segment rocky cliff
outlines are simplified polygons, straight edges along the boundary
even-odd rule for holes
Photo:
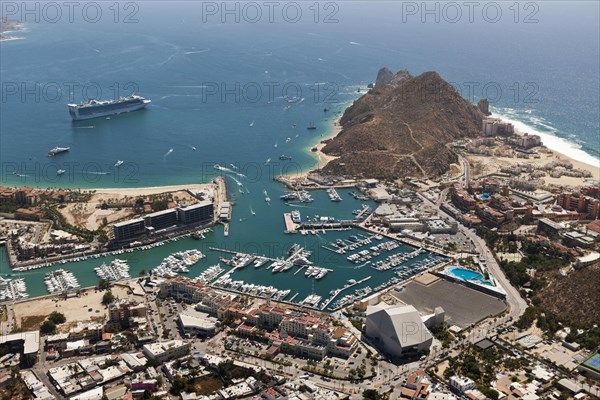
[[[393,179],[408,176],[438,176],[446,172],[451,164],[457,161],[457,157],[448,144],[459,138],[479,135],[483,114],[465,99],[448,83],[435,72],[426,72],[414,78],[406,69],[395,74],[386,68],[379,71],[376,85],[346,110],[341,119],[342,131],[322,149],[325,153],[339,158],[327,164],[323,171],[330,174]]]

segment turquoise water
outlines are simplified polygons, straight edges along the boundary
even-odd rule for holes
[[[380,273],[367,267],[358,269],[344,258],[323,250],[320,245],[351,234],[343,231],[316,236],[284,236],[282,214],[292,209],[277,199],[285,190],[272,180],[274,175],[308,169],[316,164],[308,149],[327,135],[336,116],[359,95],[357,89],[374,80],[379,67],[407,68],[414,74],[435,70],[462,89],[475,82],[479,88],[492,81],[504,90],[492,106],[529,125],[575,141],[588,152],[598,157],[600,124],[599,70],[598,4],[540,3],[539,24],[515,24],[508,16],[500,23],[427,24],[415,19],[402,23],[402,2],[340,2],[337,24],[314,23],[309,17],[297,23],[221,23],[218,19],[202,20],[200,2],[139,2],[138,24],[114,23],[110,17],[97,22],[28,23],[22,40],[0,44],[0,82],[4,88],[18,87],[16,95],[3,90],[0,121],[0,184],[14,186],[91,188],[156,186],[206,182],[215,176],[214,164],[235,165],[246,177],[238,176],[243,194],[229,173],[226,179],[235,205],[230,237],[223,238],[220,226],[202,242],[184,240],[147,251],[121,255],[130,261],[133,275],[158,265],[163,257],[181,249],[200,248],[209,256],[192,269],[191,277],[218,261],[218,254],[207,251],[208,244],[276,256],[283,255],[294,240],[314,251],[313,262],[336,270],[315,284],[315,291],[323,295],[351,278],[373,275],[371,287],[390,277],[388,272]],[[84,85],[102,88],[102,99],[128,94],[132,85],[152,102],[147,110],[113,118],[71,124],[65,104],[85,98]],[[302,212],[348,219],[362,204],[341,191],[343,202],[331,203],[324,192],[315,193],[315,202],[299,208]],[[246,269],[236,273],[235,278],[277,284],[306,294],[312,290],[310,281],[302,277]],[[92,269],[107,258],[55,266],[71,269],[84,287],[98,282]],[[46,294],[42,279],[48,269],[23,273],[32,296]],[[71,146],[71,152],[51,159],[45,155],[54,146]],[[538,86],[532,103],[528,99],[525,85],[532,82]],[[470,94],[460,91],[474,103],[485,94],[479,89]],[[240,88],[262,88],[259,97]],[[8,274],[6,260],[0,259],[0,273]],[[118,172],[113,166],[117,159],[126,161]],[[292,161],[278,161],[280,154],[292,155]],[[273,200],[269,206],[264,200],[263,189]],[[312,122],[319,128],[314,132],[305,129]],[[68,171],[57,179],[58,168]],[[59,87],[58,97],[52,90]]]
[[[288,212],[296,207],[302,213],[303,219],[308,215],[332,216],[338,219],[349,219],[353,217],[352,211],[367,203],[373,206],[372,202],[359,201],[348,195],[349,190],[338,190],[343,200],[335,203],[331,202],[324,191],[314,192],[315,202],[291,207],[277,198],[284,190],[270,192],[272,199],[271,206],[264,202],[252,205],[257,215],[252,217],[248,209],[242,208],[241,204],[234,206],[229,238],[222,235],[223,228],[219,225],[201,241],[186,238],[147,250],[64,264],[57,264],[51,267],[14,274],[9,277],[24,277],[29,292],[32,297],[48,294],[43,281],[44,275],[50,271],[62,268],[72,271],[82,287],[92,286],[99,283],[94,268],[115,258],[126,259],[129,263],[131,276],[136,278],[142,270],[148,272],[159,264],[167,256],[175,252],[194,248],[202,251],[207,257],[189,269],[191,273],[182,275],[192,277],[198,276],[209,266],[219,263],[219,256],[231,257],[230,255],[208,249],[214,247],[274,257],[284,257],[292,243],[296,242],[314,252],[309,259],[317,265],[334,270],[320,280],[316,281],[306,278],[302,272],[294,276],[295,268],[282,273],[273,273],[263,267],[258,269],[249,266],[232,274],[233,279],[274,286],[280,289],[292,289],[292,294],[299,293],[298,300],[313,292],[326,298],[331,290],[341,287],[351,278],[358,280],[371,276],[369,281],[355,287],[357,289],[368,286],[375,287],[395,276],[393,270],[377,271],[366,265],[355,265],[345,258],[350,254],[340,255],[324,249],[320,246],[334,247],[330,244],[339,238],[345,239],[356,233],[366,235],[365,231],[331,231],[314,235],[284,235],[283,212]],[[0,247],[0,275],[13,274],[6,262],[4,247]],[[403,245],[394,251],[399,253],[412,252],[414,247]],[[424,253],[412,259],[409,266],[431,255]],[[377,258],[371,259],[372,263],[384,258],[392,253],[384,253]]]
[[[459,279],[470,281],[475,281],[489,286],[493,286],[493,284],[485,279],[485,278],[481,273],[467,269],[455,267],[456,268],[449,268],[448,271],[451,275]]]

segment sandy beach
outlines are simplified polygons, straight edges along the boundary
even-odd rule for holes
[[[92,189],[96,194],[122,196],[145,196],[149,195],[173,192],[189,190],[194,191],[201,191],[213,187],[213,183],[206,183],[204,184],[190,184],[166,186],[149,187],[139,188],[112,188]]]
[[[578,149],[567,143],[565,139],[551,136],[547,134],[541,134],[540,136],[544,145],[550,151],[546,152],[539,152],[540,158],[524,159],[518,158],[491,156],[482,156],[470,154],[466,155],[469,160],[479,164],[481,171],[473,175],[475,177],[492,173],[498,172],[502,167],[506,167],[520,163],[525,163],[540,167],[555,161],[564,161],[569,162],[573,165],[573,169],[578,169],[588,171],[592,174],[592,178],[583,178],[567,176],[563,176],[556,178],[545,176],[541,178],[547,185],[562,186],[580,186],[588,184],[590,180],[596,181],[600,180],[600,160],[597,160],[592,156]],[[515,133],[522,136],[526,134],[539,134],[539,132],[535,131],[520,123],[515,128]],[[514,123],[514,121],[509,119],[502,119],[507,122]],[[565,152],[561,152],[564,148]]]
[[[297,173],[291,173],[287,175],[288,178],[293,179],[299,179],[306,178],[311,170],[321,169],[329,162],[337,158],[337,157],[328,155],[322,152],[322,150],[326,144],[321,142],[334,138],[341,132],[342,128],[340,123],[341,115],[332,122],[328,131],[320,136],[318,142],[306,148],[306,151],[313,155],[316,159],[316,164],[305,170]],[[312,150],[316,148],[316,152]]]
[[[549,154],[542,154],[539,159],[525,159],[504,157],[488,156],[484,156],[469,154],[466,157],[474,167],[472,170],[474,179],[480,176],[499,172],[501,168],[506,167],[520,163],[526,163],[541,167],[546,164],[555,161],[568,161],[572,163],[574,168],[586,170],[592,173],[592,178],[583,178],[564,176],[558,178],[554,178],[547,176],[541,178],[547,185],[566,186],[579,186],[587,184],[589,180],[600,180],[600,169],[570,158],[560,153],[553,152]]]

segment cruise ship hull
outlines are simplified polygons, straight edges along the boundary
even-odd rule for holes
[[[110,110],[105,110],[99,109],[91,112],[81,113],[79,108],[74,107],[69,107],[69,112],[73,121],[78,121],[104,117],[127,113],[139,110],[145,108],[150,102],[148,99],[138,104],[129,105],[118,109]]]

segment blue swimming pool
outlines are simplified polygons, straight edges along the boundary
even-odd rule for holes
[[[450,267],[445,271],[450,275],[456,278],[468,281],[475,281],[489,286],[493,286],[491,282],[487,281],[481,273],[467,269],[458,267]]]

